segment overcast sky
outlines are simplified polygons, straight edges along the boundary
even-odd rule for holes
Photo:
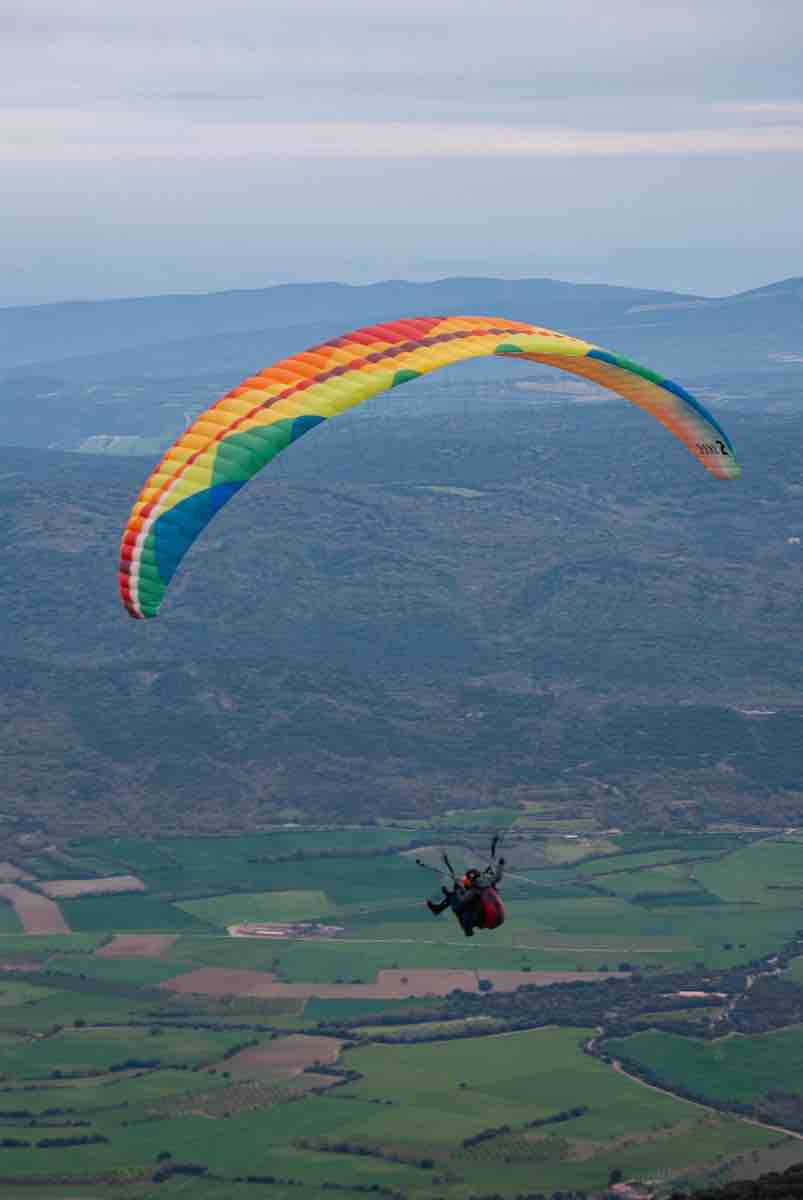
[[[722,294],[803,273],[803,5],[800,0],[547,0],[226,0],[0,0],[0,304],[263,286],[274,282],[325,279],[359,282],[394,277],[421,279],[453,274],[540,275]]]

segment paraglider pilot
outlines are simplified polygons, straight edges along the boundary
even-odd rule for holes
[[[440,901],[427,900],[427,906],[434,915],[439,915],[447,908],[451,908],[467,937],[473,936],[475,929],[493,929],[502,924],[505,918],[504,907],[494,887],[502,880],[505,860],[501,857],[497,862],[493,861],[482,871],[474,867],[468,869],[462,879],[455,878],[453,888],[441,887],[445,897]]]

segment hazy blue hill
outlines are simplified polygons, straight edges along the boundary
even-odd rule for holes
[[[230,373],[238,383],[250,370],[256,370],[276,359],[300,351],[343,332],[345,327],[340,323],[329,320],[284,327],[268,327],[231,332],[214,331],[207,334],[159,341],[144,341],[131,348],[101,349],[95,352],[38,363],[36,371],[50,373],[47,377],[75,383],[113,380],[123,382],[132,379],[182,379],[191,384],[212,374]],[[6,372],[6,379],[18,387],[28,382],[30,368],[16,367]]]
[[[394,281],[360,287],[337,284],[288,285],[255,291],[46,306],[0,310],[0,444],[73,449],[100,438],[91,448],[153,454],[187,423],[187,414],[197,412],[245,377],[279,358],[304,349],[354,327],[405,315],[459,312],[527,319],[578,334],[632,357],[692,387],[711,388],[716,397],[749,394],[754,408],[798,407],[803,365],[803,281],[792,279],[732,297],[712,300],[663,292],[539,280],[449,279],[423,284]],[[479,380],[538,377],[538,367],[476,360],[434,377],[438,384],[461,376]],[[789,381],[798,380],[796,398],[790,400]],[[558,373],[542,370],[540,378],[560,380]]]
[[[771,354],[794,353],[803,355],[803,278],[792,278],[768,286],[727,297],[674,304],[638,306],[630,313],[642,322],[639,332],[645,351],[665,364],[667,355],[677,354],[681,364],[688,353],[691,370],[707,374],[722,368],[737,370],[772,365]]]
[[[330,283],[277,286],[263,290],[0,309],[0,369],[105,355],[110,369],[117,352],[161,345],[225,336],[265,337],[269,331],[285,331],[263,351],[286,353],[293,339],[306,337],[305,345],[328,332],[405,316],[446,313],[491,314],[537,322],[600,340],[618,333],[625,338],[624,350],[641,340],[645,346],[665,337],[706,338],[722,335],[760,338],[794,338],[803,333],[803,279],[791,279],[730,297],[708,299],[663,291],[567,283],[549,279],[511,280],[457,278],[425,283],[395,281],[359,286]],[[193,370],[193,361],[190,355],[183,368]]]
[[[406,315],[463,311],[525,317],[548,322],[539,310],[547,308],[550,316],[582,319],[623,311],[634,305],[682,299],[675,293],[594,285],[577,285],[548,279],[515,281],[465,278],[422,283],[391,281],[361,286],[327,283],[281,285],[259,290],[155,297],[101,302],[82,302],[0,309],[0,369],[217,334],[231,334],[330,322],[340,330]]]

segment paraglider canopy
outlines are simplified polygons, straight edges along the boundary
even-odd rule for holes
[[[672,432],[710,473],[721,479],[736,479],[740,473],[728,435],[697,400],[676,383],[583,340],[532,325],[492,316],[411,318],[357,330],[279,362],[245,381],[205,411],[173,444],[145,484],[134,505],[122,539],[119,573],[121,596],[127,611],[135,618],[152,618],[158,613],[168,585],[183,556],[214,515],[260,468],[315,426],[373,396],[452,363],[490,354],[546,364],[599,383],[649,412]]]

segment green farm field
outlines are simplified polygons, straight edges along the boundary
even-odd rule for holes
[[[166,955],[166,962],[274,968],[276,958],[287,980],[365,979],[386,966],[466,966],[594,971],[625,960],[645,970],[678,968],[700,962],[721,968],[763,956],[795,933],[799,922],[796,897],[781,885],[794,886],[803,845],[771,838],[746,846],[733,837],[669,837],[666,849],[656,848],[656,834],[649,841],[623,834],[610,841],[611,854],[572,865],[516,872],[517,843],[510,845],[511,877],[503,887],[511,918],[492,938],[481,936],[468,946],[448,915],[434,923],[421,902],[434,883],[416,868],[411,854],[370,856],[373,852],[409,842],[410,832],[377,830],[263,835],[252,838],[171,839],[162,844],[121,839],[94,840],[70,849],[72,854],[106,862],[110,870],[134,870],[151,880],[146,894],[91,897],[60,902],[75,937],[161,930],[182,935],[178,945]],[[228,942],[218,936],[226,925],[246,921],[306,920],[321,916],[345,928],[338,942],[290,942],[282,945]],[[242,891],[255,859],[303,853],[304,861],[259,863],[260,889]],[[10,938],[4,934],[9,955],[19,954],[23,944],[41,958],[45,939]],[[167,898],[175,874],[184,880],[173,892],[179,897],[204,885],[213,889],[207,896],[170,902]],[[593,881],[613,895],[601,895],[577,884]],[[343,849],[345,857],[314,857],[317,852]],[[531,842],[520,842],[521,856],[527,859]],[[697,895],[701,901],[690,920],[690,903]],[[771,886],[755,885],[754,878],[778,881]],[[694,860],[700,857],[722,856],[715,862]],[[161,983],[155,967],[149,978]]]
[[[0,1007],[7,1008],[33,1004],[54,994],[53,990],[26,982],[16,981],[13,974],[9,973],[6,977],[0,980]]]
[[[693,870],[690,864],[668,864],[650,868],[612,873],[594,877],[594,881],[597,886],[627,899],[646,894],[672,894],[702,891],[693,874]]]
[[[114,991],[92,981],[79,981],[80,988],[71,987],[69,980],[53,975],[45,975],[42,982],[47,985],[46,993],[42,998],[3,1008],[0,1022],[7,1022],[10,1028],[23,1029],[38,1038],[59,1026],[69,1026],[82,1021],[88,1025],[109,1025],[123,1027],[133,1020],[149,1025],[148,1015],[160,998],[160,993],[126,987]]]
[[[507,838],[508,877],[501,886],[509,917],[500,930],[465,939],[448,912],[434,920],[423,903],[439,882],[416,867],[412,830],[343,831],[146,842],[99,838],[68,847],[71,859],[111,873],[134,872],[145,882],[146,892],[59,901],[73,933],[40,937],[0,928],[0,1038],[0,1112],[5,1136],[32,1144],[0,1147],[0,1185],[5,1178],[80,1180],[80,1200],[109,1193],[99,1179],[130,1178],[131,1200],[152,1195],[224,1200],[254,1195],[323,1200],[327,1180],[353,1187],[385,1187],[411,1200],[464,1200],[466,1193],[515,1195],[531,1191],[534,1171],[542,1192],[603,1189],[612,1169],[661,1184],[737,1170],[736,1160],[757,1153],[761,1162],[798,1145],[786,1135],[642,1086],[582,1049],[609,1011],[624,1004],[638,1034],[621,1039],[625,1055],[674,1064],[681,1089],[696,1075],[714,1081],[706,1095],[718,1103],[749,1094],[750,1087],[793,1086],[803,1074],[799,1029],[699,1043],[643,1026],[699,1019],[681,989],[739,987],[728,971],[778,954],[803,926],[795,891],[801,843],[790,839],[688,836],[544,838],[513,826]],[[267,972],[280,983],[372,985],[380,971],[459,970],[484,991],[449,999],[294,998],[180,994],[164,988],[172,979],[206,967]],[[290,1033],[305,1039],[325,1033],[343,1042],[335,1078],[260,1067]],[[232,938],[225,926],[247,922],[295,922],[319,919],[342,929],[335,937]],[[485,974],[496,970],[581,973],[553,1002],[549,986],[505,994]],[[155,1186],[147,1182],[161,1152],[178,1161],[202,1163],[220,1179],[173,1177]],[[641,974],[606,991],[601,972],[635,969]],[[448,851],[461,868],[476,855],[454,835]],[[439,861],[434,832],[419,829],[423,858]],[[803,987],[803,945],[783,977]],[[86,1144],[37,1147],[42,1137],[95,1138]],[[544,857],[553,846],[572,848],[562,866]],[[466,1146],[463,1140],[501,1125],[510,1129]],[[582,1109],[568,1120],[537,1125],[565,1109]],[[293,1181],[272,1185],[244,1182],[248,1175]],[[229,1068],[238,1049],[253,1067]],[[759,883],[737,885],[741,875],[752,870]]]
[[[580,837],[576,840],[567,838],[554,838],[547,841],[544,847],[544,854],[547,862],[554,865],[570,866],[589,858],[620,854],[620,848],[607,838],[596,837],[592,836]]]
[[[346,1086],[343,1093],[368,1103],[354,1114],[348,1134],[341,1126],[338,1136],[366,1145],[426,1146],[435,1161],[447,1160],[456,1172],[461,1158],[471,1163],[472,1181],[490,1188],[499,1162],[509,1156],[505,1166],[506,1187],[522,1190],[536,1163],[541,1187],[597,1188],[617,1160],[628,1175],[649,1160],[652,1171],[671,1167],[684,1159],[679,1145],[693,1133],[699,1157],[726,1155],[734,1145],[767,1145],[768,1134],[757,1129],[757,1143],[730,1118],[721,1119],[683,1102],[645,1090],[627,1080],[611,1077],[610,1069],[581,1052],[590,1030],[543,1030],[526,1034],[437,1043],[422,1047],[376,1046],[349,1052],[344,1059],[365,1075],[361,1083]],[[495,1126],[510,1125],[511,1138],[454,1155],[463,1138],[480,1131],[492,1111]],[[575,1119],[528,1133],[526,1124],[582,1104],[589,1110]],[[630,1144],[623,1148],[610,1143],[626,1128]],[[368,1106],[376,1098],[392,1099],[391,1106]]]
[[[125,895],[115,895],[91,897],[60,901],[60,907],[72,930],[83,932],[172,931],[188,929],[202,930],[208,927],[206,922],[162,900],[139,893]]]
[[[82,979],[121,985],[129,985],[134,988],[154,988],[166,980],[193,968],[194,964],[158,959],[120,958],[99,957],[95,955],[73,955],[62,957],[52,957],[48,966],[60,974],[76,976]]]
[[[4,1110],[23,1108],[34,1119],[41,1119],[54,1109],[69,1110],[69,1115],[88,1116],[104,1116],[110,1109],[145,1105],[186,1093],[198,1091],[198,1072],[165,1067],[161,1069],[146,1069],[136,1072],[125,1072],[74,1081],[63,1081],[56,1085],[13,1091],[0,1092],[0,1116]],[[205,1072],[203,1087],[208,1088],[226,1086],[226,1079],[222,1073],[212,1076]]]
[[[64,955],[90,953],[99,947],[106,938],[104,933],[72,933],[68,934],[27,936],[21,933],[0,935],[0,962],[10,962],[20,957],[30,961],[38,959],[45,959],[54,954]]]
[[[664,866],[668,864],[701,861],[712,854],[719,854],[723,851],[696,851],[689,846],[676,846],[662,850],[642,851],[627,851],[621,848],[618,855],[592,859],[579,864],[576,872],[579,877],[599,879],[607,875],[638,871],[647,868]]]
[[[518,900],[507,899],[511,920],[492,937],[481,934],[468,944],[446,914],[435,923],[419,901],[391,901],[367,911],[334,908],[325,918],[344,927],[344,933],[332,941],[289,940],[283,943],[182,936],[168,955],[173,959],[225,966],[244,965],[274,969],[277,959],[283,976],[290,980],[334,981],[341,977],[365,979],[370,971],[386,967],[437,966],[461,967],[471,965],[511,969],[527,966],[534,970],[597,970],[626,959],[645,970],[678,968],[701,961],[720,968],[762,956],[794,934],[801,923],[797,909],[707,905],[695,910],[692,924],[687,906],[652,908],[630,902],[627,897],[564,896],[551,892],[547,898],[530,899],[526,890]],[[236,912],[236,896],[225,900],[226,920]]]
[[[155,1036],[152,1030],[124,1026],[110,1032],[92,1025],[78,1029],[67,1029],[24,1046],[0,1051],[0,1079],[7,1081],[28,1079],[40,1080],[52,1077],[53,1072],[94,1071],[107,1072],[113,1066],[130,1059],[149,1061],[158,1059],[166,1066],[186,1065],[190,1067],[220,1058],[237,1039],[230,1033],[179,1029]]]
[[[132,839],[99,839],[82,841],[75,852],[80,862],[82,854],[94,867],[101,862],[108,874],[131,872],[143,880],[150,891],[176,897],[204,897],[231,891],[260,892],[266,890],[282,890],[281,880],[285,881],[285,890],[295,890],[305,878],[305,861],[313,857],[318,871],[330,861],[320,855],[335,853],[345,856],[353,849],[366,856],[408,844],[412,835],[410,831],[379,830],[284,832],[238,837],[171,839],[155,842]],[[336,878],[344,872],[337,858],[331,876]],[[371,858],[375,875],[383,858]]]
[[[230,924],[246,922],[289,922],[323,918],[339,911],[321,890],[292,890],[240,894],[178,903],[177,907],[208,924],[224,927]]]
[[[433,1002],[424,998],[412,998],[404,1000],[372,1000],[354,999],[332,1000],[313,997],[305,1004],[304,1015],[306,1022],[333,1022],[379,1015],[384,1016],[395,1013],[415,1011],[425,1013],[432,1010]]]
[[[639,1063],[671,1086],[677,1086],[706,1099],[721,1100],[752,1101],[772,1091],[797,1092],[803,1078],[803,1028],[791,1028],[755,1037],[737,1035],[710,1042],[649,1031],[623,1039],[611,1039],[604,1044],[607,1053]]]
[[[56,1107],[89,1121],[92,1134],[109,1140],[46,1153],[34,1147],[3,1151],[3,1159],[18,1177],[35,1177],[56,1160],[64,1179],[150,1164],[165,1149],[178,1160],[207,1164],[229,1181],[243,1172],[295,1178],[294,1194],[312,1197],[335,1170],[339,1182],[390,1185],[413,1197],[465,1197],[466,1180],[487,1190],[497,1181],[500,1159],[505,1157],[505,1188],[523,1190],[536,1167],[543,1187],[601,1188],[614,1164],[629,1174],[672,1171],[692,1156],[697,1169],[711,1167],[735,1154],[768,1147],[772,1133],[645,1090],[581,1052],[587,1030],[551,1030],[504,1037],[406,1047],[368,1047],[346,1053],[342,1065],[360,1072],[361,1081],[307,1100],[235,1112],[225,1121],[184,1114],[188,1106],[233,1103],[243,1090],[219,1074],[166,1071],[157,1095],[157,1073],[82,1087],[49,1088],[24,1104],[34,1115]],[[462,1142],[486,1128],[489,1113],[512,1130],[499,1141],[466,1147]],[[527,1123],[582,1104],[588,1111],[570,1122],[527,1130]],[[363,1153],[339,1153],[335,1161],[327,1148],[333,1142],[350,1145]],[[31,1093],[5,1093],[9,1108],[21,1108]],[[166,1116],[142,1122],[142,1117],[162,1111]],[[617,1141],[623,1129],[629,1130],[625,1145]]]
[[[489,938],[467,945],[465,939],[458,941],[449,925],[442,939],[420,942],[416,940],[416,930],[392,928],[388,936],[376,938],[365,932],[359,937],[316,941],[297,939],[279,942],[246,939],[182,937],[171,952],[180,963],[275,971],[287,982],[335,982],[339,980],[372,982],[380,969],[432,969],[567,970],[586,969],[592,974],[609,955],[593,948],[587,953],[569,948],[563,951],[521,949],[493,943]]]
[[[766,839],[732,853],[715,862],[700,864],[695,874],[702,885],[725,901],[758,903],[764,906],[786,908],[800,901],[800,894],[796,897],[780,885],[803,882],[803,842],[790,839]]]

